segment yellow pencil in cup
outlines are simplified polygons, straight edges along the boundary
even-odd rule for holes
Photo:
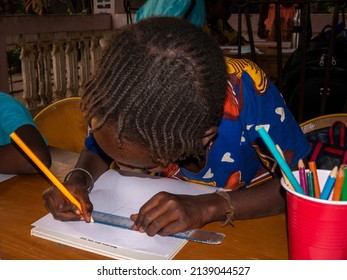
[[[338,171],[337,176],[333,190],[333,194],[332,199],[334,201],[339,201],[341,196],[342,189],[343,183],[345,179],[344,168],[346,168],[346,165],[341,165]]]
[[[284,170],[280,169],[282,174],[283,179],[286,185],[289,187],[293,190],[294,190],[294,188],[283,171]],[[276,144],[276,147],[282,157],[284,158],[284,155],[282,150],[278,144]]]
[[[14,132],[9,135],[12,139],[25,153],[39,168],[51,181],[62,193],[70,202],[78,208],[82,214],[82,210],[80,202],[71,194],[68,190],[56,177],[43,163],[31,150],[20,138],[15,132]],[[93,219],[91,216],[91,220],[93,223]]]

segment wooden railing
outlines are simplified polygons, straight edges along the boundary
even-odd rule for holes
[[[29,109],[33,110],[37,107],[43,107],[56,100],[66,97],[79,95],[83,84],[93,72],[94,66],[103,44],[107,41],[108,36],[124,23],[125,14],[97,14],[88,16],[72,15],[10,16],[0,17],[0,91],[9,93],[9,77],[6,59],[6,51],[14,47],[21,47],[21,57],[23,93],[21,98],[26,104]],[[257,28],[258,15],[252,15],[248,29],[240,19],[241,13],[238,18],[235,14],[230,20],[231,24],[243,33],[254,33]],[[282,52],[280,47],[277,47],[277,68],[276,79],[280,89],[282,84]],[[321,29],[320,24],[331,23],[331,15],[324,16],[312,17],[312,27]],[[308,3],[317,1],[326,2],[342,2],[346,0],[296,0],[300,3]],[[254,4],[263,2],[265,0],[245,0],[245,4]],[[287,2],[290,0],[268,0],[268,2]],[[279,40],[277,46],[281,45]],[[315,21],[318,17],[319,22]]]
[[[29,109],[46,106],[52,102],[65,97],[78,96],[82,86],[92,73],[99,54],[102,47],[111,33],[116,32],[112,25],[112,16],[105,14],[83,16],[24,16],[0,17],[0,91],[9,92],[9,82],[8,67],[6,59],[6,51],[14,47],[20,47],[21,72],[23,85],[23,99]]]

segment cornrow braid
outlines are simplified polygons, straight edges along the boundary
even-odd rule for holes
[[[199,155],[203,150],[202,139],[209,127],[217,124],[221,118],[226,89],[227,73],[223,55],[221,51],[211,38],[200,29],[187,21],[171,17],[153,17],[128,26],[113,36],[101,56],[96,73],[86,85],[81,102],[81,107],[89,124],[94,117],[98,121],[94,131],[106,124],[114,129],[122,146],[122,139],[134,142],[148,149],[153,159],[171,162],[191,156]]]

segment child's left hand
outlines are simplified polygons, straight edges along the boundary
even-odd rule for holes
[[[210,222],[223,219],[225,217],[219,217],[220,213],[224,212],[218,210],[222,203],[217,199],[221,198],[213,194],[199,195],[195,196],[189,195],[180,195],[164,192],[160,192],[154,196],[142,206],[138,214],[131,215],[131,218],[134,222],[133,229],[141,232],[145,232],[150,236],[157,234],[165,236],[184,231],[193,229],[200,228]]]

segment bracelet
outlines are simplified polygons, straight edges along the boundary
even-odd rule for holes
[[[73,173],[78,172],[76,171],[81,171],[88,175],[91,183],[87,185],[89,185],[87,188],[88,195],[91,192],[94,186],[94,181],[92,175],[86,170],[82,168],[75,168],[69,172],[65,177],[64,182],[68,181]]]
[[[227,225],[228,224],[232,224],[230,225],[234,226],[233,224],[234,212],[234,208],[231,201],[230,197],[227,192],[220,189],[219,188],[216,192],[216,194],[222,197],[227,200],[229,204],[229,208],[227,209],[226,210],[226,217],[227,217],[224,223],[223,222],[223,226]]]

